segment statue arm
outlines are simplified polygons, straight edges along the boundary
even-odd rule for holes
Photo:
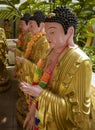
[[[50,122],[54,120],[56,124],[59,129],[64,129],[65,125],[66,125],[66,121],[68,121],[69,120],[71,124],[75,124],[79,123],[77,121],[78,116],[76,117],[75,115],[81,114],[79,113],[81,110],[81,113],[84,117],[83,112],[83,111],[85,112],[85,107],[89,111],[87,107],[89,107],[89,105],[85,103],[88,103],[88,101],[86,102],[82,102],[86,99],[89,100],[89,93],[91,77],[91,67],[90,62],[85,60],[84,62],[80,63],[80,65],[78,69],[79,70],[75,72],[74,77],[73,76],[69,85],[68,84],[68,89],[67,87],[65,91],[64,88],[64,86],[62,86],[61,82],[58,87],[59,88],[61,89],[61,94],[55,94],[48,90],[47,89],[40,95],[39,100],[39,111],[40,125],[46,125],[47,122]],[[82,87],[81,89],[80,86],[80,81],[82,81],[81,85]],[[84,108],[82,108],[83,104],[86,104],[86,106],[84,106]],[[73,95],[70,93],[74,92],[74,94]],[[63,88],[63,92],[62,89],[62,87]],[[84,76],[84,81],[83,79]],[[84,70],[84,74],[83,72]],[[76,81],[77,79],[77,83]],[[80,117],[81,119],[81,116]]]
[[[67,106],[66,101],[65,99],[58,96],[54,94],[48,90],[44,90],[44,91],[41,95],[39,99],[39,112],[40,124],[44,124],[44,125],[48,122],[54,121],[53,120],[54,118],[56,123],[57,121],[57,125],[60,126],[61,129],[63,127],[59,125],[61,125],[60,122],[61,124],[60,120],[61,118],[61,122],[62,120],[64,124],[64,121],[63,121],[67,114],[66,113]],[[43,113],[44,111],[44,115]]]

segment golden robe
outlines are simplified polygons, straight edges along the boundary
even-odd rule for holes
[[[26,32],[23,34],[22,35],[20,39],[17,39],[20,40],[21,44],[22,45],[19,45],[19,41],[18,41],[17,46],[17,48],[21,50],[23,52],[25,52],[27,45],[30,40],[32,36],[31,32]]]
[[[22,45],[20,47],[18,44],[15,52],[15,56],[23,57],[24,54],[28,43],[30,40],[32,36],[31,32],[26,32],[28,33],[24,33],[21,39],[17,39],[20,40],[21,40]],[[22,63],[16,62],[16,67],[17,77],[20,78],[20,76],[19,76],[22,72]]]
[[[30,61],[36,64],[38,63],[36,62],[38,62],[40,58],[44,57],[44,55],[45,55],[47,50],[49,47],[49,45],[46,39],[46,37],[44,34],[43,36],[39,38],[33,46],[32,49],[32,53],[29,59]]]
[[[29,83],[33,81],[33,76],[35,71],[36,65],[39,60],[39,59],[43,58],[46,54],[47,48],[48,50],[49,45],[47,41],[45,36],[41,36],[43,37],[40,37],[36,43],[32,46],[32,53],[30,58],[29,59],[25,59],[23,63],[22,64],[22,69],[23,73],[22,74],[24,79],[23,80]]]
[[[22,51],[25,52],[27,47],[27,45],[30,40],[32,36],[31,32],[26,32],[28,33],[25,33],[22,39],[23,44],[21,48]]]
[[[0,28],[0,80],[5,77],[6,73],[5,75],[6,71],[7,57],[6,57],[8,53],[7,41],[6,40],[5,32],[3,28]]]
[[[91,102],[90,97],[91,77],[92,73],[92,68],[91,63],[89,59],[82,50],[81,50],[77,47],[73,48],[66,48],[59,58],[58,62],[55,67],[52,76],[52,82],[51,82],[48,84],[46,89],[42,92],[39,98],[39,101],[38,116],[40,120],[39,126],[39,130],[89,130],[89,122],[90,106]]]

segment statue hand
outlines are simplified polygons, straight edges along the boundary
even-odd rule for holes
[[[28,113],[24,122],[24,123],[23,127],[27,129],[25,130],[35,130],[35,117],[36,109],[34,104],[32,104],[32,105],[29,112]]]
[[[31,95],[35,97],[38,97],[43,90],[39,85],[30,86],[32,85],[24,82],[21,82],[21,86],[20,89],[25,93]]]
[[[20,63],[22,63],[24,60],[24,58],[22,57],[16,56],[16,61]]]

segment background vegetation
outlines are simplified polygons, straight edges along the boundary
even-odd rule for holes
[[[0,10],[0,19],[4,19],[6,18],[14,22],[13,23],[18,19],[26,12],[30,12],[31,14],[36,10],[40,9],[44,11],[47,15],[47,12],[51,12],[56,6],[61,5],[65,5],[70,8],[75,13],[78,18],[78,21],[79,25],[77,31],[77,35],[76,33],[75,40],[76,44],[77,44],[91,57],[92,61],[94,64],[94,71],[95,69],[95,53],[91,53],[89,50],[89,48],[93,51],[94,50],[95,52],[95,50],[88,46],[92,43],[91,42],[92,38],[95,37],[95,35],[92,28],[92,25],[95,24],[95,0],[77,0],[77,2],[72,2],[72,0],[27,0],[23,3],[17,7],[15,5],[20,3],[20,0],[0,0],[0,4],[3,4],[7,6],[7,8],[3,9]],[[89,47],[85,47],[86,46],[87,46]],[[94,48],[95,48],[95,46],[93,47]]]
[[[75,37],[76,43],[82,47],[84,46],[86,42],[88,37],[91,36],[89,37],[94,37],[95,35],[89,31],[88,27],[92,25],[95,21],[95,0],[90,0],[92,1],[86,0],[77,0],[77,2],[72,2],[72,0],[27,0],[23,3],[17,7],[15,6],[21,1],[19,0],[0,0],[0,4],[8,5],[6,9],[1,9],[0,12],[0,18],[7,18],[13,21],[13,22],[17,20],[20,16],[26,12],[30,12],[31,14],[36,10],[40,9],[44,11],[45,13],[49,12],[57,6],[60,5],[65,5],[70,8],[71,8],[72,11],[77,15],[78,19],[79,25],[76,36]]]

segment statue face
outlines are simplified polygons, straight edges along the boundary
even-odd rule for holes
[[[27,32],[29,29],[29,24],[26,24],[26,22],[22,20],[20,22],[20,28],[22,32]]]
[[[54,48],[55,50],[59,50],[63,47],[66,46],[68,37],[68,34],[65,35],[64,33],[64,29],[63,29],[62,25],[56,22],[46,22],[45,25],[46,36],[48,41],[50,45],[50,47]]]
[[[29,23],[29,32],[30,30],[33,35],[39,32],[39,30],[40,26],[39,28],[36,22],[37,21],[31,20],[30,20]]]

